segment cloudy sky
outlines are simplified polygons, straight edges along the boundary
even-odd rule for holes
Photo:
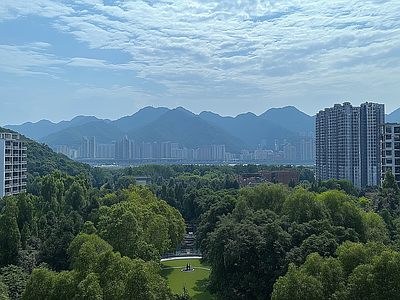
[[[0,125],[15,124],[46,119],[56,122],[70,119],[77,115],[94,115],[100,118],[116,119],[133,113],[145,106],[183,107],[196,113],[207,110],[226,116],[251,111],[258,115],[270,108],[293,105],[310,115],[334,104],[349,101],[355,106],[367,101],[385,103],[387,114],[400,107],[400,0],[347,1],[224,0],[142,0],[124,1],[102,0],[0,0]]]

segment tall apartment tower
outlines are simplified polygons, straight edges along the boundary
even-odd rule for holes
[[[382,126],[381,137],[382,137],[381,146],[382,168],[381,180],[384,180],[386,170],[390,168],[399,186],[400,186],[400,123],[387,123]]]
[[[355,186],[360,187],[367,185],[376,185],[380,184],[381,165],[380,152],[380,137],[381,125],[385,123],[384,110],[384,104],[371,103],[367,102],[360,105],[360,107],[353,107],[350,103],[346,102],[342,105],[336,104],[332,107],[319,112],[316,117],[316,177],[325,180],[333,178],[338,179],[347,179],[352,182]]]
[[[3,197],[7,195],[15,195],[22,191],[25,191],[26,183],[25,181],[26,177],[25,172],[27,171],[26,166],[26,156],[27,158],[25,141],[20,139],[19,134],[9,133],[0,133],[0,197]]]

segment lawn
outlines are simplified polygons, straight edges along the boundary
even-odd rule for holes
[[[172,291],[176,293],[182,292],[182,286],[185,285],[189,293],[193,300],[213,300],[217,299],[208,292],[204,290],[206,281],[209,275],[208,265],[200,263],[199,259],[183,259],[181,260],[174,260],[162,262],[162,266],[163,270],[160,274],[165,278],[166,278]],[[181,269],[185,269],[188,262],[194,269],[194,271],[189,273],[181,272]],[[166,268],[174,268],[172,269],[164,269]],[[199,269],[204,268],[206,269]]]

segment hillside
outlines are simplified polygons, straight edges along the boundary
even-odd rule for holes
[[[259,118],[267,120],[275,124],[283,127],[293,132],[303,132],[307,133],[310,131],[315,132],[315,116],[310,116],[300,111],[294,106],[288,106],[281,108],[272,108],[268,110],[264,113],[259,116]]]
[[[114,126],[125,132],[132,131],[158,119],[162,115],[166,113],[170,109],[163,107],[156,108],[148,106],[141,109],[134,114],[130,116],[126,116],[119,119],[111,122]]]
[[[56,153],[45,144],[41,144],[22,135],[21,134],[21,139],[26,139],[27,143],[27,163],[28,179],[28,183],[33,180],[33,176],[39,175],[42,176],[49,174],[57,170],[59,170],[73,176],[83,173],[89,177],[91,177],[90,173],[91,167],[87,164],[74,161],[62,154]],[[7,129],[0,127],[0,132],[15,132],[15,131]]]
[[[113,125],[104,121],[97,121],[84,124],[79,126],[71,127],[65,129],[49,135],[40,139],[39,142],[48,144],[48,145],[53,147],[59,145],[67,145],[70,147],[76,147],[80,146],[82,137],[85,136],[89,137],[96,136],[96,143],[109,143],[113,140],[120,140],[126,133],[117,128]]]
[[[202,112],[199,116],[203,119],[217,124],[228,132],[243,140],[254,148],[258,147],[262,139],[266,139],[268,147],[273,147],[275,139],[281,141],[285,139],[293,143],[298,142],[299,138],[300,138],[298,133],[294,133],[283,127],[275,124],[268,120],[258,117],[252,113],[241,114],[234,118],[232,117],[222,117],[216,114],[209,112]]]
[[[54,123],[47,120],[41,120],[35,123],[29,122],[24,123],[20,125],[7,125],[3,127],[16,131],[14,132],[19,132],[27,137],[35,140],[39,140],[44,137],[56,132],[63,130],[70,127],[76,126],[83,125],[87,123],[101,120],[93,116],[78,116],[68,121],[62,121],[58,123]]]

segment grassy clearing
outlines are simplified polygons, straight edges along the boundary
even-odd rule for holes
[[[185,259],[181,260],[175,260],[163,262],[162,263],[163,270],[161,274],[164,278],[166,278],[172,291],[179,294],[182,290],[182,286],[185,285],[189,293],[193,300],[215,300],[216,298],[209,293],[205,291],[205,287],[206,281],[209,275],[209,270],[201,269],[197,267],[206,268],[210,267],[206,264],[201,264],[199,259]],[[186,273],[180,270],[186,268],[187,262],[194,268],[194,272]],[[173,267],[178,267],[180,268],[168,269],[163,268],[170,268]]]

